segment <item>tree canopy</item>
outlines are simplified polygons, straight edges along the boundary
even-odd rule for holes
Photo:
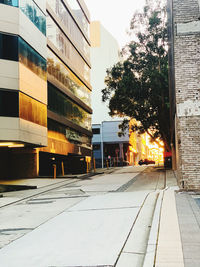
[[[168,82],[168,57],[167,38],[166,15],[165,7],[158,1],[147,0],[143,11],[135,13],[131,21],[130,28],[133,35],[133,39],[121,52],[123,59],[107,71],[107,75],[105,79],[106,88],[102,90],[102,101],[109,101],[110,115],[124,117],[124,121],[121,125],[121,131],[128,127],[128,123],[131,118],[136,119],[139,123],[132,126],[132,131],[138,131],[139,134],[146,132],[150,135],[153,140],[160,138],[164,142],[166,149],[169,149],[169,105]]]

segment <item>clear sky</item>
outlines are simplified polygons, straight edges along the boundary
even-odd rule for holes
[[[115,37],[118,42],[118,43],[121,48],[129,41],[129,37],[126,33],[127,30],[129,30],[130,24],[131,19],[135,11],[142,8],[145,2],[145,0],[84,0],[90,12],[91,18],[91,20],[99,20],[106,29]]]

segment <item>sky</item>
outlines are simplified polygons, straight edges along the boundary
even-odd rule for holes
[[[136,10],[140,10],[143,6],[146,0],[84,0],[90,12],[91,17],[91,21],[94,20],[99,20],[102,24],[113,36],[117,40],[120,47],[121,48],[130,41],[130,37],[125,33],[129,30],[131,18]]]

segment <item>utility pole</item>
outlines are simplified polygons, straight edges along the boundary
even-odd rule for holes
[[[101,122],[100,134],[101,138],[101,154],[102,164],[102,168],[104,168],[104,158],[103,143],[103,122]]]

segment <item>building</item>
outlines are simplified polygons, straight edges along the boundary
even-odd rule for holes
[[[168,0],[168,14],[169,36],[169,42],[170,88],[171,114],[171,138],[173,157],[173,168],[177,170],[177,177],[180,188],[187,190],[200,190],[200,159],[199,155],[200,147],[200,90],[200,37],[200,0]]]
[[[106,166],[106,161],[109,160],[109,164],[110,164],[110,160],[112,161],[112,165],[121,166],[123,161],[127,161],[128,159],[129,138],[129,134],[128,131],[125,135],[125,136],[120,137],[118,136],[119,128],[119,124],[123,121],[104,121],[100,124],[92,124],[92,128],[93,136],[92,140],[93,148],[93,155],[96,161],[96,165],[97,167],[101,167]],[[102,157],[103,154],[103,159]]]
[[[67,162],[76,155],[91,156],[91,117],[92,111],[91,107],[90,62],[90,49],[89,30],[90,16],[83,0],[48,0],[44,1],[34,0],[1,0],[0,5],[0,121],[0,143],[1,177],[35,177],[39,175],[51,175],[53,163],[57,168],[57,172],[61,174],[61,167],[65,166],[65,172],[69,171]]]
[[[105,167],[107,162],[113,166],[132,165],[138,165],[139,160],[143,160],[146,159],[155,161],[156,164],[161,165],[163,164],[163,153],[164,149],[156,143],[150,141],[150,138],[147,133],[139,135],[135,132],[128,129],[124,136],[119,137],[118,132],[120,131],[119,126],[122,121],[104,121],[100,124],[92,124],[92,128],[93,136],[92,140],[93,148],[93,155],[95,159],[97,167]],[[130,120],[130,125],[136,121],[134,120]],[[160,145],[164,145],[161,142]]]
[[[106,75],[106,70],[110,68],[120,60],[119,53],[119,48],[118,44],[116,40],[102,25],[99,21],[92,21],[90,25],[91,39],[91,67],[92,65],[91,74],[91,84],[93,89],[92,94],[92,110],[93,108],[92,123],[97,125],[103,121],[115,120],[108,114],[109,110],[107,104],[102,102],[102,95],[101,91],[106,86],[104,82]]]
[[[131,126],[135,124],[138,124],[135,119],[131,119],[129,125],[129,144],[128,159],[131,165],[137,165],[140,160],[145,160],[145,159],[156,162],[154,163],[158,165],[163,165],[164,161],[164,154],[163,156],[164,149],[164,145],[162,141],[157,140],[157,142],[152,142],[150,137],[146,132],[140,135],[136,132],[131,130]]]

